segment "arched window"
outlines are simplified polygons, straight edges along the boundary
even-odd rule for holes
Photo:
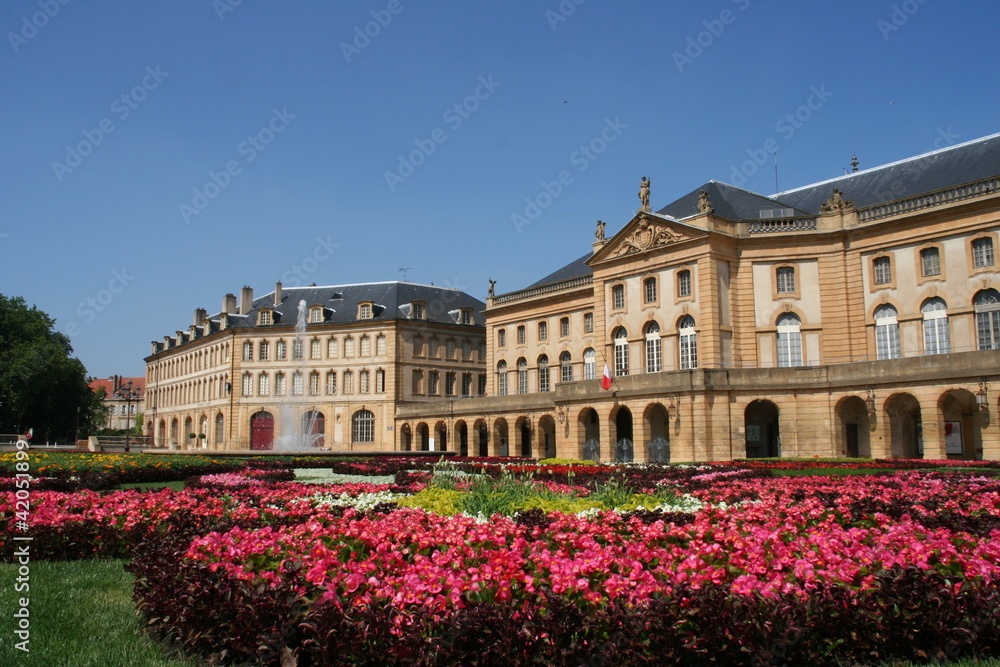
[[[259,343],[258,352],[258,359],[263,361],[264,360],[268,360],[270,356],[270,345],[269,341],[264,340]]]
[[[629,345],[627,337],[627,331],[624,327],[620,327],[615,331],[614,338],[615,377],[628,375],[629,371]]]
[[[360,338],[360,356],[366,357],[371,355],[371,348],[370,339],[367,335]]]
[[[385,371],[380,369],[376,371],[375,378],[375,393],[385,393]]]
[[[337,385],[336,378],[336,373],[331,370],[326,375],[326,394],[331,395],[336,394]]]
[[[506,343],[506,333],[504,329],[499,329],[497,332],[497,347],[505,347]]]
[[[295,340],[293,343],[293,359],[300,360],[304,358],[304,345],[303,341],[299,340]]]
[[[248,341],[243,344],[243,361],[249,361],[253,359],[253,343]]]
[[[923,318],[923,329],[924,353],[928,355],[951,353],[950,338],[950,331],[946,303],[943,299],[935,297],[925,300],[921,307]]]
[[[338,343],[336,337],[330,337],[327,342],[327,357],[332,359],[338,357]]]
[[[320,374],[316,371],[312,371],[309,376],[309,394],[314,396],[319,395],[320,391]]]
[[[596,354],[595,350],[591,348],[586,348],[583,355],[584,361],[584,380],[596,379]]]
[[[376,355],[387,355],[387,346],[386,337],[383,335],[378,335],[376,339]]]
[[[355,356],[355,351],[354,340],[351,336],[344,339],[344,357],[350,358]]]
[[[1000,292],[994,289],[988,289],[980,292],[976,295],[974,302],[978,346],[978,350],[993,350],[1000,349]]]
[[[542,354],[538,359],[538,376],[539,392],[548,392],[550,389],[549,374],[549,363],[547,355]]]
[[[285,375],[282,371],[275,374],[275,395],[285,395]]]
[[[795,314],[787,313],[777,317],[777,361],[779,367],[794,367],[802,365],[802,348],[801,341],[800,320]]]
[[[507,395],[508,393],[507,373],[508,373],[506,361],[500,361],[497,366],[497,380],[498,384],[497,391],[498,395],[503,396]]]
[[[359,410],[352,418],[352,442],[374,442],[374,414],[368,410]]]
[[[301,372],[296,371],[293,375],[292,390],[292,395],[303,395],[303,376]]]
[[[644,301],[648,304],[655,303],[657,300],[657,281],[655,277],[648,277],[643,282]]]
[[[269,377],[267,373],[261,373],[258,377],[258,395],[264,396],[269,394]]]
[[[224,439],[224,426],[225,420],[223,415],[220,411],[215,418],[215,437],[214,441],[216,445],[223,443]]]
[[[901,357],[899,327],[897,319],[897,310],[891,305],[887,304],[878,308],[875,313],[876,345],[877,359],[894,359]]]
[[[526,394],[528,391],[528,378],[527,363],[524,358],[520,358],[517,363],[518,393],[521,394]]]
[[[370,374],[368,370],[362,370],[359,374],[359,389],[360,393],[370,393]]]
[[[685,316],[679,324],[679,340],[680,366],[681,370],[694,369],[698,367],[697,341],[697,334],[695,330],[696,323],[693,317],[689,316]]]
[[[276,345],[276,359],[281,360],[285,360],[287,352],[286,351],[287,343],[283,340],[279,340]]]
[[[573,382],[573,371],[571,363],[571,353],[565,350],[560,356],[560,382]]]
[[[647,324],[645,328],[645,345],[646,367],[646,373],[656,373],[662,371],[660,328],[658,324],[654,321]]]
[[[343,394],[354,394],[353,383],[353,372],[349,370],[343,373]]]
[[[319,339],[313,339],[310,343],[310,359],[321,359],[321,344]]]
[[[248,396],[252,394],[252,375],[248,372],[243,374],[242,379],[242,387],[244,396]]]
[[[547,327],[547,322],[542,321],[538,323],[538,340],[543,341],[547,340],[548,336]]]

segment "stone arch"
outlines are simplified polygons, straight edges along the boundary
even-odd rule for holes
[[[429,438],[430,438],[428,425],[424,422],[417,423],[416,432],[417,442],[419,451],[429,451],[430,448],[429,443]]]
[[[898,393],[891,396],[885,401],[883,410],[888,420],[888,424],[890,440],[890,450],[892,458],[923,458],[922,421],[920,403],[914,396],[908,393]]]
[[[412,440],[413,434],[410,426],[408,423],[404,423],[400,429],[400,449],[403,451],[412,451]]]
[[[496,443],[496,456],[509,456],[508,422],[502,417],[495,420],[493,429],[494,435],[493,441]]]
[[[556,442],[556,423],[554,418],[550,415],[544,415],[538,420],[539,443],[539,454],[540,458],[555,458],[557,455]]]
[[[839,447],[833,454],[851,457],[872,457],[870,437],[872,421],[869,416],[865,400],[859,396],[853,395],[841,398],[836,405],[835,410]]]
[[[518,417],[515,423],[515,451],[517,456],[529,457],[533,457],[532,425],[530,417],[521,415],[523,416]]]
[[[660,402],[647,405],[643,413],[643,423],[647,437],[646,448],[646,461],[651,462],[670,462],[670,413]]]
[[[474,430],[476,434],[476,447],[475,451],[477,456],[485,457],[489,457],[489,429],[485,419],[477,419],[474,425]]]
[[[577,418],[580,447],[580,458],[597,461],[601,461],[600,428],[600,418],[596,410],[590,406],[581,410]]]
[[[454,424],[454,429],[459,456],[465,457],[469,456],[469,447],[468,426],[464,420],[459,420]]]
[[[779,412],[777,406],[771,401],[764,399],[757,399],[748,404],[744,412],[746,443],[746,458],[765,457],[777,457],[781,456],[779,425]]]
[[[946,392],[939,398],[938,405],[943,424],[942,438],[946,455],[950,458],[966,460],[983,460],[982,423],[986,412],[979,409],[975,394],[965,389],[953,389]]]

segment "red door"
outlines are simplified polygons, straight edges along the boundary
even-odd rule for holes
[[[273,446],[274,428],[274,420],[272,415],[267,412],[258,412],[251,417],[251,450],[271,450]]]

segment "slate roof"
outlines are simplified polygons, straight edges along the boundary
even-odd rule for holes
[[[527,289],[541,286],[593,274],[593,269],[585,263],[593,256],[592,252],[585,255],[523,289]]]
[[[678,219],[699,215],[698,205],[699,191],[703,190],[707,193],[715,215],[732,220],[760,219],[761,212],[781,208],[795,208],[793,205],[777,201],[772,198],[721,182],[712,180],[656,212],[660,215],[665,215]],[[811,214],[806,211],[797,209],[791,214],[797,216],[806,216]],[[829,198],[829,194],[824,198]]]

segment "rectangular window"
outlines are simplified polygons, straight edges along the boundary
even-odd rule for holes
[[[993,266],[995,262],[994,257],[994,253],[993,242],[991,238],[982,238],[972,241],[974,268],[983,268]]]
[[[275,375],[275,395],[285,395],[285,376],[282,372]]]
[[[327,356],[332,359],[338,357],[338,344],[336,338],[329,338],[328,341],[328,345]]]
[[[376,393],[384,393],[385,389],[385,372],[382,370],[378,370],[376,373]]]
[[[478,395],[482,396],[486,394],[487,384],[487,377],[485,373],[479,374],[478,387]]]
[[[568,316],[560,319],[560,336],[564,338],[569,336],[569,320]]]
[[[359,374],[359,383],[360,393],[369,393],[370,389],[370,375],[368,371],[361,371]]]
[[[657,284],[655,278],[647,278],[644,282],[644,294],[646,303],[655,303],[657,299]]]
[[[471,360],[472,354],[471,342],[467,341],[463,341],[462,346],[462,356],[463,360],[467,361]]]
[[[296,340],[293,344],[293,359],[298,360],[302,360],[304,357],[304,346],[302,341]]]
[[[310,374],[309,383],[309,391],[310,395],[319,395],[320,380],[319,373],[314,372]]]
[[[422,392],[423,372],[420,370],[414,370],[412,374],[412,385],[411,389],[413,394],[421,394]]]
[[[386,337],[380,334],[376,339],[376,354],[380,356],[387,354],[387,346]]]
[[[292,395],[302,395],[303,391],[303,377],[301,373],[297,372],[293,374],[293,380]]]
[[[463,309],[461,312],[461,323],[465,325],[470,325],[474,323],[473,317],[472,310],[468,309]]]
[[[284,360],[286,357],[286,349],[287,345],[285,341],[281,340],[277,342],[276,349],[276,358],[279,360]]]
[[[464,373],[462,377],[462,387],[461,392],[462,396],[472,396],[472,377],[471,373]]]
[[[793,267],[779,267],[776,272],[777,276],[777,293],[784,294],[794,293],[796,291],[795,282],[795,272]]]
[[[547,323],[543,321],[544,322],[539,322],[538,327],[538,337],[539,341],[543,341],[547,340]]]
[[[327,375],[327,380],[326,393],[331,395],[336,394],[336,373],[331,371]]]
[[[268,374],[261,374],[259,377],[258,395],[267,395],[269,391],[268,380]]]
[[[243,361],[251,361],[253,358],[253,342],[245,342],[243,349]]]
[[[372,308],[371,304],[364,303],[359,306],[359,319],[372,319]]]
[[[525,327],[522,325],[517,327],[517,344],[521,345],[525,344],[526,340],[525,331]]]
[[[268,325],[272,324],[272,312],[269,310],[262,310],[259,315],[259,325]]]
[[[317,339],[315,339],[310,342],[310,359],[321,359],[321,342]]]
[[[623,285],[616,285],[612,287],[612,305],[613,309],[624,309],[625,305],[625,293]]]
[[[539,380],[539,391],[543,393],[550,391],[549,370],[548,365],[540,366],[538,370]]]
[[[448,340],[446,343],[446,359],[454,359],[456,352],[456,343],[452,340]]]
[[[497,330],[497,346],[502,348],[506,346],[506,334],[504,329]]]
[[[439,393],[439,375],[438,371],[430,371],[428,378],[429,385],[428,386],[428,394],[435,395]]]
[[[367,336],[363,336],[360,340],[360,352],[361,356],[370,356],[371,351],[370,348],[370,338]]]
[[[502,367],[498,372],[498,395],[502,396],[506,396],[508,393],[508,383],[507,372],[506,367]]]
[[[323,308],[318,307],[310,309],[310,317],[309,321],[312,323],[319,323],[323,321]]]
[[[344,357],[350,358],[355,356],[355,342],[353,338],[347,337],[344,341]]]
[[[258,356],[259,360],[268,360],[270,355],[269,354],[270,345],[268,341],[262,341],[259,345],[258,352]]]
[[[879,257],[874,259],[873,263],[874,275],[874,285],[884,285],[892,283],[891,265],[891,261],[889,257]]]
[[[453,372],[446,372],[446,382],[445,391],[446,395],[451,396],[455,395],[456,378],[456,374]]]
[[[584,333],[593,333],[594,329],[594,324],[593,313],[585,313],[584,318]]]
[[[691,296],[691,274],[690,270],[683,270],[677,273],[677,281],[678,297],[687,297]]]
[[[920,253],[922,274],[926,277],[940,275],[941,271],[939,249],[935,247],[923,249]]]

